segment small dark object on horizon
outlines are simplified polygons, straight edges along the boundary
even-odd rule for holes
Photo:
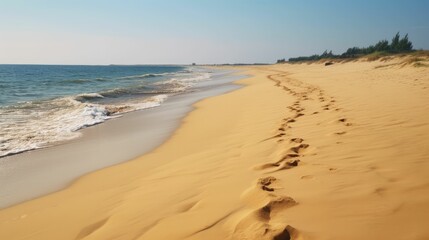
[[[327,62],[326,61],[325,66],[333,65],[335,63],[331,62]]]

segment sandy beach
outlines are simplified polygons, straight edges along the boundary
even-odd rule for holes
[[[233,67],[251,77],[237,81],[243,88],[228,93],[199,101],[170,138],[151,152],[128,162],[105,168],[81,177],[68,187],[57,192],[7,208],[0,210],[0,239],[86,239],[134,239],[138,240],[177,239],[349,239],[428,239],[429,193],[429,68],[423,65],[419,67],[404,63],[404,59],[397,58],[384,61],[370,61],[360,60],[326,66],[322,63],[285,64]]]
[[[188,112],[192,110],[192,104],[202,99],[232,91],[240,86],[232,84],[233,81],[245,77],[230,70],[214,70],[201,68],[202,71],[210,71],[212,75],[208,80],[198,82],[190,91],[172,96],[160,106],[139,111],[131,112],[98,125],[79,130],[81,136],[70,141],[61,142],[49,147],[0,158],[0,209],[12,206],[22,202],[54,192],[64,188],[81,176],[88,173],[110,166],[131,160],[152,150],[168,139]]]

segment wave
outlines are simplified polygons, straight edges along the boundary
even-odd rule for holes
[[[0,127],[2,130],[0,133],[0,157],[6,156],[19,153],[30,150],[46,147],[56,142],[68,140],[75,138],[81,135],[78,130],[104,122],[109,119],[121,116],[121,114],[160,106],[168,97],[165,93],[142,99],[135,99],[131,101],[115,104],[109,104],[105,105],[99,104],[80,102],[74,97],[65,97],[46,101],[42,108],[16,108],[12,111],[6,111],[0,108],[0,115],[2,115],[2,119],[0,119]],[[98,98],[103,96],[93,93],[78,95],[82,97]],[[38,102],[36,105],[41,106]]]
[[[117,79],[134,79],[151,78],[164,76],[173,75],[177,73],[178,72],[172,72],[174,73],[169,72],[165,73],[154,73],[148,74],[136,75],[121,77]]]
[[[136,95],[143,95],[148,94],[152,95],[155,94],[169,94],[181,92],[186,90],[187,86],[179,82],[162,82],[164,83],[159,83],[125,88],[117,88],[101,92],[100,95],[104,97],[116,98],[125,96]]]
[[[91,79],[68,79],[60,81],[62,83],[74,83],[78,84],[90,82],[93,80]]]
[[[189,69],[179,71],[175,72],[156,73],[152,73],[137,75],[126,76],[118,78],[119,79],[139,79],[150,78],[166,76],[174,76],[182,74],[189,74],[194,73],[193,71]]]
[[[68,79],[60,81],[58,82],[61,84],[80,84],[96,82],[103,82],[111,80],[112,79],[106,78],[101,77],[99,78],[93,78],[75,79]]]
[[[2,112],[2,118],[0,122],[0,128],[4,130],[0,134],[0,156],[5,156],[29,150],[46,147],[55,142],[72,139],[81,135],[76,131],[82,128],[103,122],[109,118],[107,110],[104,106],[80,103],[72,98],[62,98],[46,102],[46,104],[38,108],[34,108],[21,109],[13,111]]]
[[[114,115],[126,113],[134,111],[146,109],[156,107],[161,105],[168,97],[169,96],[165,94],[161,94],[159,95],[153,96],[146,99],[140,102],[135,101],[133,102],[128,102],[127,104],[111,105],[106,106],[106,110],[108,111],[108,115]]]
[[[56,142],[68,140],[80,136],[80,129],[102,123],[112,118],[119,117],[126,113],[160,106],[170,95],[186,91],[200,81],[210,78],[210,74],[203,72],[196,72],[187,70],[181,72],[137,75],[144,78],[171,75],[163,80],[156,81],[135,86],[120,87],[104,91],[85,93],[45,100],[29,101],[20,103],[0,109],[0,147],[0,157],[49,146]]]
[[[104,96],[98,93],[87,93],[83,94],[80,94],[74,97],[75,100],[80,101],[90,100],[100,98],[104,98]]]

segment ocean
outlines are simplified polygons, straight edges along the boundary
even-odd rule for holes
[[[209,79],[212,74],[206,69],[187,66],[150,66],[146,65],[124,66],[120,65],[100,66],[32,65],[0,65],[0,157],[49,146],[59,142],[79,137],[79,129],[101,123],[109,119],[119,117],[128,112],[160,106],[169,96],[190,91],[196,83]]]

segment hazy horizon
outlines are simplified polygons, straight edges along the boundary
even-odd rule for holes
[[[99,65],[190,64],[194,62],[200,64],[241,63],[271,63],[279,59],[320,53],[326,50],[331,50],[335,53],[340,53],[353,46],[363,47],[384,39],[390,40],[397,31],[404,35],[408,33],[415,49],[429,49],[429,1],[371,1],[367,0],[358,2],[334,0],[328,1],[233,1],[148,1],[139,2],[131,1],[122,1],[118,3],[114,1],[1,1],[0,6],[0,27],[2,31],[2,37],[0,41],[0,64],[56,64],[79,65]]]

